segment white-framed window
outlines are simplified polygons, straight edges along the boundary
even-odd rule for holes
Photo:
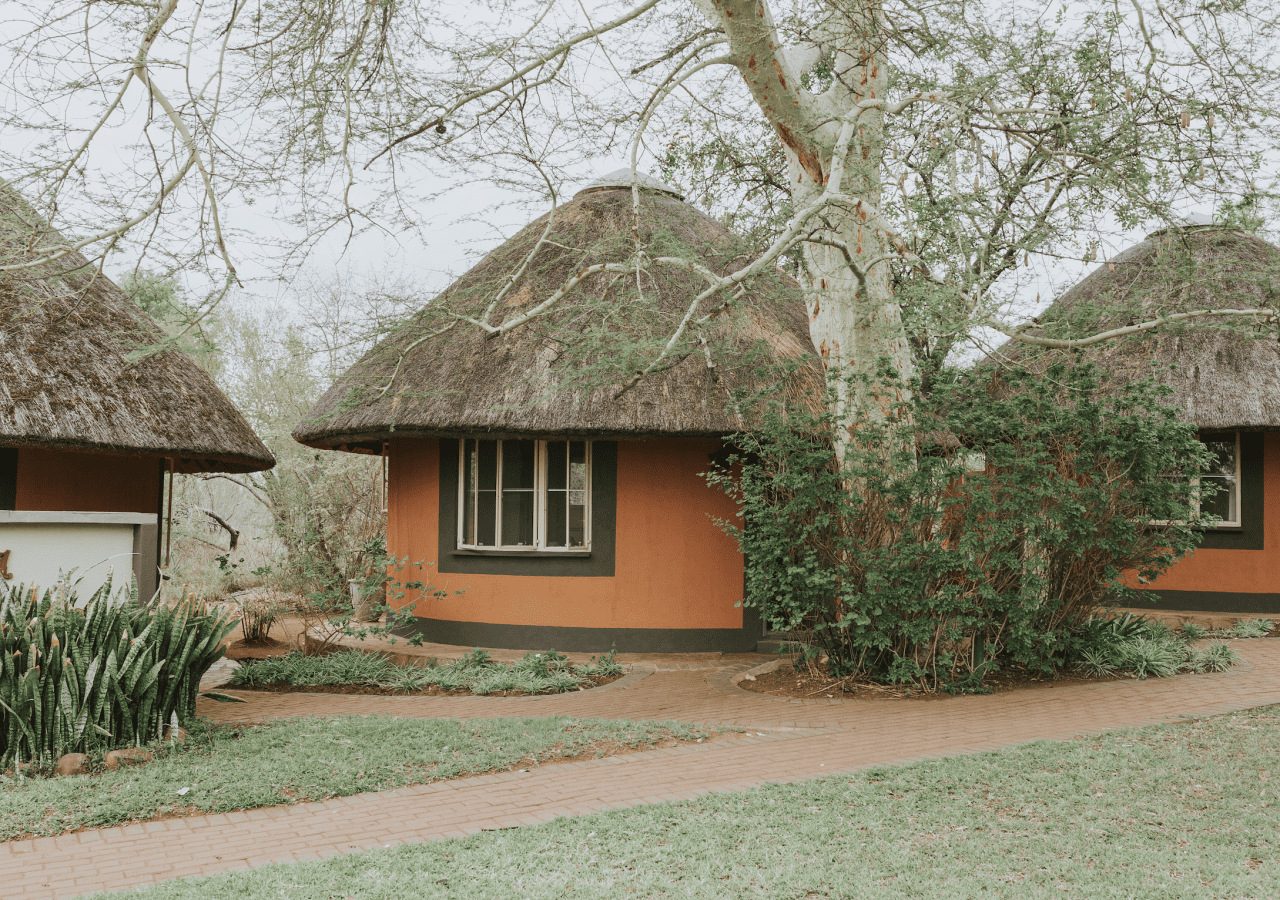
[[[591,519],[591,442],[572,439],[464,439],[459,442],[459,508],[457,545],[460,549],[543,552],[590,552]]]
[[[1214,456],[1209,469],[1195,480],[1194,501],[1198,512],[1214,516],[1219,520],[1214,527],[1224,528],[1241,526],[1241,491],[1240,436],[1238,432],[1229,435],[1205,437],[1202,441]],[[1208,491],[1202,490],[1202,485],[1212,485],[1216,490]]]

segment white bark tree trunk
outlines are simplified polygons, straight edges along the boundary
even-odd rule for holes
[[[890,257],[895,251],[875,211],[880,210],[885,145],[883,108],[889,84],[888,62],[883,49],[884,20],[880,0],[847,0],[824,22],[817,57],[831,60],[831,85],[820,94],[807,91],[780,45],[766,5],[758,0],[708,0],[707,8],[729,37],[735,61],[761,110],[773,126],[788,154],[795,210],[805,209],[831,190],[862,202],[831,204],[812,220],[812,231],[803,248],[811,339],[832,381],[836,447],[842,461],[859,424],[906,416],[914,369],[912,353],[891,279]],[[841,145],[841,124],[852,116],[855,124],[847,147]],[[885,447],[886,459],[895,448]]]

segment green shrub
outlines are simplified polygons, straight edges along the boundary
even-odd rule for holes
[[[829,415],[808,419],[794,410],[777,414],[758,431],[736,436],[736,451],[709,476],[739,504],[740,519],[724,525],[739,541],[746,557],[746,605],[759,610],[768,628],[809,632],[835,675],[915,684],[927,690],[969,690],[1000,670],[1054,673],[1072,664],[1072,632],[1101,604],[1130,605],[1150,598],[1126,586],[1126,572],[1149,581],[1197,543],[1199,522],[1191,506],[1190,480],[1208,463],[1208,455],[1192,428],[1161,402],[1160,388],[1137,380],[1101,391],[1097,370],[1087,366],[1056,366],[1041,374],[994,368],[939,377],[928,392],[916,391],[911,406],[849,432],[842,463],[837,461],[831,436],[840,430]]]
[[[1208,630],[1203,627],[1192,622],[1186,622],[1181,625],[1180,629],[1182,636],[1188,640],[1197,640],[1203,638],[1208,634]]]
[[[224,614],[213,614],[191,600],[172,605],[159,600],[145,601],[112,589],[107,583],[80,606],[74,594],[62,597],[49,590],[40,598],[34,589],[0,587],[0,765],[23,763],[49,764],[67,752],[92,752],[144,744],[160,739],[166,725],[184,725],[194,714],[200,678],[223,653],[223,641],[236,622]]]

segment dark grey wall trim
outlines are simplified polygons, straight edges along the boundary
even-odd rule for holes
[[[1205,531],[1199,546],[1208,549],[1264,550],[1264,435],[1260,432],[1240,432],[1241,498],[1241,527],[1237,529],[1209,529]]]
[[[16,499],[18,452],[16,448],[0,448],[0,510],[16,510]]]
[[[612,649],[622,652],[753,652],[761,635],[758,616],[751,610],[744,610],[744,627],[727,629],[589,628],[483,623],[417,618],[403,630],[407,635],[417,634],[432,642],[475,647],[586,652],[606,652]]]
[[[1218,612],[1263,613],[1280,613],[1280,593],[1244,593],[1232,592],[1155,590],[1147,592],[1160,598],[1153,608],[1161,610],[1188,610]]]
[[[445,573],[496,574],[502,575],[611,577],[615,573],[617,444],[610,441],[595,441],[592,445],[591,474],[592,530],[590,554],[537,554],[487,553],[457,549],[458,509],[458,440],[441,438],[439,445],[439,492],[440,496],[438,570]]]

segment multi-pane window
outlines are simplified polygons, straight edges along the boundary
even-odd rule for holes
[[[1200,475],[1197,496],[1201,512],[1211,515],[1221,520],[1215,524],[1219,527],[1237,527],[1241,525],[1240,508],[1240,476],[1239,433],[1228,436],[1203,439],[1204,443],[1213,455],[1213,461],[1208,471]]]
[[[468,549],[548,551],[585,551],[590,549],[590,443],[582,440],[521,440],[467,439],[459,442],[460,455],[458,547]]]

